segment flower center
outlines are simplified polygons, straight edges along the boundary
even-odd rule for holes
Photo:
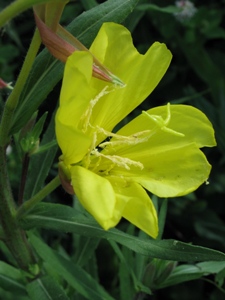
[[[91,100],[87,109],[80,120],[80,127],[84,133],[87,133],[89,127],[90,128],[92,137],[92,143],[88,152],[81,163],[84,167],[102,175],[108,175],[113,168],[118,167],[129,171],[133,166],[142,170],[144,166],[141,162],[130,159],[131,158],[115,155],[119,149],[146,142],[147,140],[159,130],[167,132],[171,134],[183,137],[183,134],[168,127],[171,117],[170,104],[167,105],[167,115],[164,120],[162,116],[156,115],[152,115],[144,111],[142,113],[156,123],[156,128],[141,131],[128,136],[123,136],[110,132],[99,126],[93,126],[91,123],[91,117],[95,106],[102,97],[113,91],[114,90],[108,90],[108,86],[105,86],[95,98]],[[97,142],[100,136],[105,140],[97,146]]]
[[[104,128],[97,127],[95,132],[94,132],[92,145],[89,152],[83,160],[82,162],[85,167],[97,173],[108,175],[111,170],[115,167],[119,167],[123,169],[130,170],[131,166],[136,167],[142,170],[144,167],[142,163],[125,157],[119,156],[115,154],[118,148],[145,142],[149,136],[149,129],[142,132],[139,132],[130,136],[124,136],[109,132],[103,129]],[[104,134],[106,138],[112,138],[111,140],[103,142],[96,147],[97,134]]]

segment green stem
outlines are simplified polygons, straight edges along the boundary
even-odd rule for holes
[[[4,234],[4,241],[10,251],[14,257],[17,262],[19,267],[25,271],[30,272],[30,266],[36,264],[30,248],[26,240],[25,232],[20,229],[16,217],[16,209],[12,194],[8,176],[6,158],[6,152],[4,147],[0,147],[0,200],[0,221],[2,226],[2,230]]]
[[[19,14],[26,10],[30,8],[34,5],[48,2],[51,0],[16,0],[5,8],[5,9],[0,12],[0,27],[4,26],[6,23]]]
[[[41,42],[40,36],[38,30],[36,29],[32,40],[28,51],[23,65],[15,86],[12,92],[6,102],[2,117],[0,129],[0,146],[4,147],[8,143],[9,139],[9,133],[12,123],[15,109],[16,109],[19,99],[21,93],[23,89],[35,58],[39,49]]]
[[[21,179],[20,184],[18,198],[18,206],[21,206],[23,202],[23,198],[24,192],[26,181],[28,170],[30,158],[28,153],[27,152],[24,156],[23,160],[22,169]]]
[[[30,199],[28,200],[18,209],[17,214],[17,218],[20,219],[30,212],[34,207],[35,205],[41,201],[54,190],[61,184],[59,177],[60,176],[57,176],[49,183],[39,192]]]

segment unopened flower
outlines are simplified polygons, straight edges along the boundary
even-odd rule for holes
[[[62,12],[68,0],[62,0],[55,3],[56,2],[51,2],[34,6],[34,13],[36,24],[39,30],[40,35],[43,43],[52,55],[58,59],[65,63],[67,59],[73,52],[78,51],[90,51],[81,43],[70,33],[59,24],[59,20]],[[101,79],[107,81],[118,84],[123,85],[122,81],[116,76],[108,69],[104,66],[93,56],[93,76]]]
[[[208,179],[211,167],[199,148],[205,146],[214,146],[215,142],[211,124],[202,112],[190,106],[180,105],[168,105],[148,110],[123,127],[117,132],[112,131],[116,125],[146,98],[157,85],[165,73],[171,61],[171,54],[165,45],[157,42],[152,45],[145,55],[139,54],[133,45],[130,33],[123,26],[111,23],[105,23],[102,27],[92,45],[90,50],[100,61],[114,72],[126,84],[122,87],[92,77],[92,56],[86,52],[78,52],[73,54],[67,59],[60,98],[60,105],[56,115],[56,133],[58,142],[62,152],[60,159],[60,164],[65,166],[67,177],[74,191],[82,205],[97,221],[106,230],[117,225],[121,218],[125,218],[154,238],[158,235],[158,223],[156,210],[146,190],[161,197],[171,197],[184,195],[194,190]]]
[[[0,89],[4,88],[13,89],[12,85],[11,87],[11,81],[10,83],[6,83],[3,79],[0,78]]]

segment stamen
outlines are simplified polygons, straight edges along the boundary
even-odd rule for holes
[[[104,128],[97,127],[98,132],[103,134],[108,137],[112,137],[117,140],[109,141],[107,141],[100,144],[99,145],[100,148],[106,148],[104,147],[111,145],[109,146],[126,145],[136,145],[136,144],[144,142],[148,140],[150,136],[150,134],[149,136],[150,130],[145,130],[134,134],[129,136],[124,136],[109,132],[103,129]],[[145,135],[147,136],[139,138],[139,136],[143,136]]]
[[[96,96],[95,98],[91,100],[87,109],[80,119],[80,123],[82,124],[82,128],[83,132],[86,132],[87,129],[90,124],[90,120],[92,113],[94,107],[99,100],[105,95],[111,92],[112,90],[111,91],[107,91],[108,87],[109,86],[105,86],[101,92],[97,95]]]
[[[167,132],[173,134],[177,136],[183,137],[186,136],[182,133],[176,131],[172,129],[167,127],[168,123],[169,124],[171,117],[170,107],[170,103],[168,103],[167,106],[167,116],[165,120],[161,117],[163,116],[156,115],[152,115],[146,112],[147,111],[142,111],[142,113],[148,117],[153,121],[156,123],[156,124],[162,131]]]
[[[100,152],[99,153],[97,149],[95,149],[90,153],[97,157],[101,157],[109,160],[113,162],[113,164],[126,169],[126,170],[130,170],[130,166],[134,166],[140,168],[142,170],[144,167],[142,163],[138,162],[135,161],[128,158],[123,157],[115,155],[105,155]]]
[[[87,153],[85,157],[83,158],[82,162],[84,167],[87,168],[88,168],[91,162],[91,158],[90,157],[92,153],[92,151],[95,151],[92,149],[95,149],[97,140],[97,134],[95,131],[93,134],[92,144],[91,142],[90,148],[89,148]]]

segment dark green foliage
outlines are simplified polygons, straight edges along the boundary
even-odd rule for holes
[[[189,19],[178,20],[174,15],[178,10],[173,1],[128,0],[90,1],[81,0],[67,4],[61,22],[88,47],[91,43],[103,21],[113,21],[122,23],[131,30],[135,45],[140,52],[144,53],[153,42],[157,40],[166,44],[173,54],[173,58],[170,68],[157,88],[124,122],[128,121],[145,109],[167,103],[183,103],[195,106],[203,111],[211,121],[215,129],[218,146],[205,151],[212,166],[212,172],[208,184],[201,187],[194,193],[182,198],[166,199],[154,199],[158,206],[159,213],[160,235],[158,240],[154,241],[123,220],[116,229],[105,232],[85,213],[76,201],[69,197],[60,189],[46,200],[53,202],[38,205],[20,223],[24,229],[36,231],[29,233],[29,240],[39,260],[39,267],[43,269],[42,276],[26,285],[22,274],[15,268],[15,264],[6,247],[0,244],[0,299],[22,299],[74,299],[78,300],[89,299],[132,299],[201,300],[205,299],[214,300],[225,299],[225,253],[225,199],[225,25],[224,1],[194,1],[197,10],[194,16]],[[11,133],[15,133],[25,126],[35,111],[39,108],[38,119],[48,110],[48,115],[41,139],[41,146],[46,146],[46,150],[32,156],[24,195],[26,201],[39,191],[47,181],[56,175],[57,147],[54,143],[54,114],[58,98],[63,69],[63,64],[53,59],[47,51],[43,50],[37,58],[28,81],[20,99],[20,105],[16,111]],[[0,77],[7,81],[15,81],[21,67],[34,27],[32,11],[28,10],[7,25],[1,33],[0,48]],[[15,162],[19,160],[17,152],[9,155],[9,168],[13,186],[13,193],[17,193],[20,171]],[[7,96],[6,91],[0,90],[0,101],[4,101]],[[7,5],[9,1],[2,1],[2,6]]]

